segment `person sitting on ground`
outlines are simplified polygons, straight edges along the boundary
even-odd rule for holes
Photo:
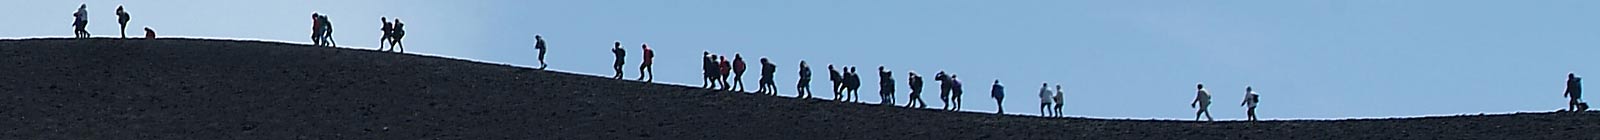
[[[653,80],[653,56],[654,58],[653,50],[649,47],[647,43],[641,43],[642,55],[642,61],[639,68],[640,74],[639,80],[643,81],[652,82]]]
[[[92,35],[86,30],[86,28],[88,21],[87,12],[87,8],[86,4],[81,4],[77,11],[72,14],[76,18],[72,24],[74,30],[75,38],[88,38]]]
[[[1055,115],[1053,116],[1059,117],[1064,116],[1063,110],[1064,102],[1064,97],[1063,95],[1064,93],[1060,84],[1059,84],[1057,85],[1056,86],[1056,94],[1052,97],[1054,104],[1055,102],[1054,111]]]
[[[380,29],[381,33],[380,44],[379,48],[376,50],[384,50],[387,46],[388,41],[390,41],[393,31],[393,23],[389,21],[386,16],[381,16],[380,19],[382,25]],[[540,49],[542,54],[542,40],[539,35],[536,34],[535,38],[536,40],[536,49]],[[544,69],[542,65],[540,69]]]
[[[405,36],[405,32],[404,28],[405,24],[398,18],[395,18],[393,23],[394,27],[391,34],[390,44],[391,46],[390,48],[400,53],[404,53],[403,45],[402,41],[404,36]]]
[[[716,89],[717,85],[716,81],[717,73],[717,69],[718,67],[715,58],[717,57],[712,54],[707,50],[705,50],[702,57],[703,61],[703,78],[702,78],[705,83],[702,87],[708,89]]]
[[[811,80],[812,73],[806,61],[801,59],[799,63],[799,68],[798,75],[799,75],[797,83],[797,93],[796,97],[803,99],[811,99],[813,94],[809,87]]]
[[[776,71],[777,65],[768,60],[769,59],[765,57],[761,57],[760,62],[763,66],[762,65],[761,77],[758,83],[763,92],[769,95],[778,96],[778,90],[774,80],[773,76]]]
[[[622,79],[624,74],[623,70],[623,66],[625,61],[625,49],[621,48],[621,44],[620,41],[614,42],[614,48],[610,50],[615,55],[614,63],[614,67],[615,75],[612,79]]]
[[[843,85],[843,81],[841,73],[836,69],[833,64],[828,64],[828,68],[830,73],[830,80],[832,83],[832,87],[831,89],[835,95],[834,98],[835,101],[843,101],[843,95],[841,91]]]
[[[146,33],[145,35],[145,39],[156,39],[156,32],[151,28],[147,26],[143,28],[144,29]]]
[[[742,91],[740,92],[746,91],[743,85],[742,76],[746,69],[746,65],[744,60],[743,60],[742,56],[739,52],[735,52],[735,56],[733,60],[732,66],[733,72],[733,79],[732,83],[735,91]]]
[[[1000,80],[996,79],[991,89],[992,89],[991,94],[992,98],[996,100],[997,106],[997,113],[995,114],[1002,114],[1004,113],[1003,100],[1005,95],[1004,91],[1004,87],[1000,82]]]
[[[1191,104],[1191,108],[1198,108],[1196,114],[1195,120],[1198,121],[1201,114],[1204,114],[1208,121],[1213,121],[1213,120],[1208,110],[1208,106],[1210,105],[1211,101],[1210,102],[1211,95],[1203,88],[1203,84],[1197,84],[1197,94],[1195,100]]]
[[[848,66],[844,75],[845,80],[846,84],[846,92],[849,97],[848,102],[859,103],[859,89],[861,85],[859,74],[857,72],[857,67],[853,66]]]
[[[537,58],[540,64],[538,69],[543,70],[547,68],[547,64],[545,58],[547,50],[546,41],[543,40],[541,35],[536,34],[535,37],[536,41],[535,48],[538,52]],[[384,31],[385,40],[392,32],[392,26],[390,22],[385,22],[385,33]],[[382,45],[380,45],[380,49],[382,49]]]
[[[116,9],[116,13],[115,13],[118,17],[118,21],[121,30],[118,31],[121,33],[121,38],[125,39],[127,38],[125,29],[126,31],[127,24],[130,20],[130,16],[124,9],[122,5],[118,5]]]
[[[1253,91],[1253,87],[1247,86],[1245,95],[1241,106],[1247,106],[1247,121],[1257,121],[1256,112],[1256,107],[1259,100],[1259,94]]]
[[[922,95],[922,88],[924,83],[923,78],[914,71],[908,71],[908,81],[910,93],[909,93],[906,107],[915,108],[924,108],[928,105],[921,99]]]
[[[1585,111],[1583,110],[1579,110],[1578,107],[1581,102],[1582,89],[1581,88],[1581,77],[1575,76],[1575,73],[1570,73],[1569,71],[1567,82],[1567,86],[1564,92],[1563,97],[1569,97],[1569,107],[1568,111],[1572,111],[1576,112]]]
[[[719,56],[719,68],[720,72],[718,78],[723,88],[719,90],[730,91],[733,89],[728,80],[731,70],[731,61],[728,60],[726,56]]]
[[[963,102],[963,92],[964,90],[961,82],[956,74],[951,74],[950,79],[952,84],[951,95],[950,99],[952,104],[952,111],[957,111],[961,110],[961,106]]]
[[[1051,106],[1052,102],[1051,100],[1053,95],[1049,88],[1048,82],[1044,82],[1046,83],[1043,83],[1040,89],[1038,96],[1040,99],[1041,106],[1040,107],[1041,115],[1047,116],[1053,115],[1053,113],[1047,109]]]
[[[936,75],[935,80],[940,82],[940,99],[943,104],[942,110],[950,110],[950,95],[952,88],[952,82],[949,76],[945,71],[941,70]]]
[[[878,68],[878,73],[880,77],[880,103],[878,104],[892,106],[895,104],[895,97],[893,96],[895,92],[894,80],[892,76],[892,71],[888,70],[884,66],[880,65]]]

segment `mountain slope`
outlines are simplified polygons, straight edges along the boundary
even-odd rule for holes
[[[690,87],[608,79],[604,77],[555,72],[437,57],[270,42],[198,39],[122,40],[98,38],[94,39],[46,39],[0,40],[0,103],[0,139],[1381,139],[1600,139],[1600,116],[1592,113],[1547,113],[1328,121],[1202,122],[1160,120],[1116,120],[1077,118],[1043,118],[915,109],[711,91]]]

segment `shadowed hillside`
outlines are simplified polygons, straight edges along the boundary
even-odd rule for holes
[[[913,109],[712,91],[682,86],[636,82],[437,57],[270,42],[190,39],[124,40],[98,39],[63,39],[0,40],[0,100],[0,139],[1187,139],[1600,139],[1600,116],[1593,113],[1546,113],[1329,121],[1202,122],[1158,120],[1118,120],[1075,118],[1059,119]]]

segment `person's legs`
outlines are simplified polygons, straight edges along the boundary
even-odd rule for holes
[[[125,39],[127,38],[126,33],[126,22],[122,22],[120,25],[120,29],[119,31],[121,34],[121,38]]]
[[[733,75],[735,89],[738,91],[745,91],[744,84],[742,78],[742,73],[734,73],[734,77]]]
[[[1569,111],[1579,111],[1577,110],[1576,109],[1579,102],[1578,99],[1580,98],[1573,97],[1571,98],[1569,98]]]
[[[1247,112],[1249,122],[1250,121],[1255,121],[1257,120],[1256,115],[1256,107],[1248,107]]]
[[[1055,116],[1059,117],[1064,116],[1062,109],[1064,105],[1065,104],[1056,103],[1058,104],[1055,104],[1053,113],[1055,113]]]
[[[538,53],[538,59],[541,66],[538,68],[541,69],[541,70],[546,68],[547,66],[547,64],[545,60],[545,56],[546,52],[544,49],[540,49]]]

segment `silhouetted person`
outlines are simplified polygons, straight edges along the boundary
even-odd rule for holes
[[[127,24],[130,20],[130,16],[124,9],[122,5],[118,5],[118,6],[115,13],[118,17],[118,21],[121,30],[119,30],[123,39],[127,38],[125,29],[126,31]]]
[[[148,27],[144,27],[145,32],[145,39],[155,39],[156,37],[156,32],[151,28],[147,26]]]
[[[639,80],[650,82],[653,81],[653,58],[654,56],[653,49],[650,48],[647,43],[641,43],[642,55],[642,61],[639,68],[640,74]]]
[[[625,62],[625,56],[626,54],[625,49],[621,48],[620,41],[614,42],[614,48],[610,50],[615,55],[614,63],[614,67],[615,75],[612,79],[622,79],[624,74],[623,70],[623,66]]]
[[[539,69],[543,70],[548,66],[545,60],[547,51],[546,41],[543,40],[541,35],[536,35],[535,38],[536,39],[535,48],[538,52],[538,56],[537,57],[540,64]],[[386,30],[384,34],[386,39],[389,37],[392,32],[392,28],[390,22],[385,22]],[[382,49],[381,45],[379,49]]]
[[[712,54],[708,51],[703,51],[703,57],[702,55],[703,63],[703,78],[702,78],[705,83],[702,88],[712,89],[716,89],[717,84],[717,80],[715,80],[717,76],[718,71],[717,70],[718,68],[716,60],[716,56]]]
[[[1211,102],[1210,100],[1211,96],[1208,92],[1204,89],[1202,84],[1197,84],[1197,94],[1195,100],[1191,104],[1191,108],[1198,108],[1196,114],[1196,120],[1197,122],[1203,113],[1209,122],[1213,120],[1208,110],[1208,108]]]
[[[390,41],[391,49],[395,50],[402,53],[404,52],[402,40],[405,35],[404,24],[399,18],[395,18],[393,23],[394,27],[392,32]]]
[[[387,17],[380,17],[380,21],[383,23],[380,29],[382,32],[380,40],[380,45],[378,50],[385,50],[383,49],[390,46],[386,46],[392,38],[392,34],[394,29],[392,22],[388,21]],[[536,49],[540,49],[542,55],[542,39],[540,39],[539,35],[535,35],[536,40],[541,40],[536,42]],[[540,69],[544,69],[542,65]],[[542,63],[542,57],[541,60]]]
[[[321,46],[325,45],[323,40],[325,34],[323,26],[323,22],[321,22],[321,16],[319,13],[313,12],[311,16],[313,23],[312,29],[311,36],[314,46]]]
[[[1240,106],[1247,106],[1247,120],[1252,121],[1256,121],[1257,119],[1255,111],[1257,104],[1259,101],[1259,94],[1253,91],[1252,87],[1247,86],[1246,91],[1245,97]]]
[[[843,78],[840,72],[835,68],[833,64],[828,64],[828,68],[830,73],[830,81],[832,82],[832,86],[831,90],[833,91],[834,95],[834,101],[843,101],[842,87],[843,85]]]
[[[953,88],[953,81],[951,80],[949,75],[945,72],[941,70],[936,75],[935,80],[941,82],[940,87],[940,99],[943,104],[942,110],[950,110],[951,103],[950,100],[950,95]]]
[[[922,91],[924,82],[923,77],[919,75],[913,71],[908,71],[908,81],[910,93],[908,99],[906,107],[917,108],[924,108],[928,105],[921,99],[922,95]]]
[[[721,90],[730,91],[733,89],[728,80],[730,74],[731,68],[731,63],[726,56],[719,56],[719,71],[718,80],[720,81],[722,88]]]
[[[1568,73],[1567,87],[1564,92],[1563,97],[1569,97],[1569,109],[1567,110],[1574,111],[1584,111],[1582,110],[1578,110],[1579,106],[1582,93],[1581,84],[1581,77],[1576,77],[1574,73]]]
[[[90,33],[85,29],[88,23],[87,10],[86,4],[81,4],[77,11],[72,14],[76,18],[72,24],[74,28],[74,33],[76,38],[90,38]]]
[[[318,22],[323,26],[320,28],[323,28],[322,33],[322,37],[324,38],[321,40],[327,42],[323,44],[329,47],[333,47],[336,46],[336,42],[334,41],[333,34],[334,29],[332,24],[328,17],[325,15],[321,15],[320,14]]]
[[[952,82],[951,96],[950,98],[952,105],[952,111],[957,111],[961,110],[961,106],[963,103],[962,99],[964,90],[962,84],[957,75],[951,73],[950,78]]]
[[[761,77],[758,82],[759,87],[762,92],[766,94],[775,96],[779,93],[774,81],[773,76],[776,71],[777,65],[768,60],[769,59],[765,57],[761,57],[759,62],[763,64],[762,65]]]
[[[885,105],[893,106],[895,103],[895,97],[893,96],[895,92],[894,81],[891,71],[880,65],[878,68],[878,73],[880,77],[879,83],[880,95],[880,104]]]
[[[1059,117],[1064,116],[1063,110],[1064,102],[1064,97],[1063,95],[1064,93],[1061,87],[1061,85],[1057,84],[1055,90],[1056,94],[1052,97],[1054,104],[1055,102],[1054,110],[1055,116]]]
[[[1049,89],[1048,82],[1042,84],[1038,96],[1040,100],[1041,106],[1040,104],[1040,109],[1041,115],[1046,116],[1052,116],[1053,114],[1052,110],[1047,109],[1052,105],[1052,93]]]
[[[861,84],[859,75],[855,66],[848,66],[844,76],[846,84],[846,93],[849,97],[848,102],[859,102],[859,89]]]
[[[733,82],[734,90],[743,92],[745,90],[742,78],[742,76],[746,69],[746,64],[742,57],[741,53],[736,52],[732,65],[733,73]]]
[[[1000,82],[998,79],[996,79],[991,89],[991,97],[996,100],[997,106],[997,114],[1003,114],[1004,110],[1003,104],[1003,100],[1005,95],[1004,91],[1004,87]]]
[[[798,73],[799,77],[797,83],[797,93],[796,97],[803,99],[808,99],[812,98],[812,92],[809,87],[811,81],[812,73],[806,61],[800,59]]]

